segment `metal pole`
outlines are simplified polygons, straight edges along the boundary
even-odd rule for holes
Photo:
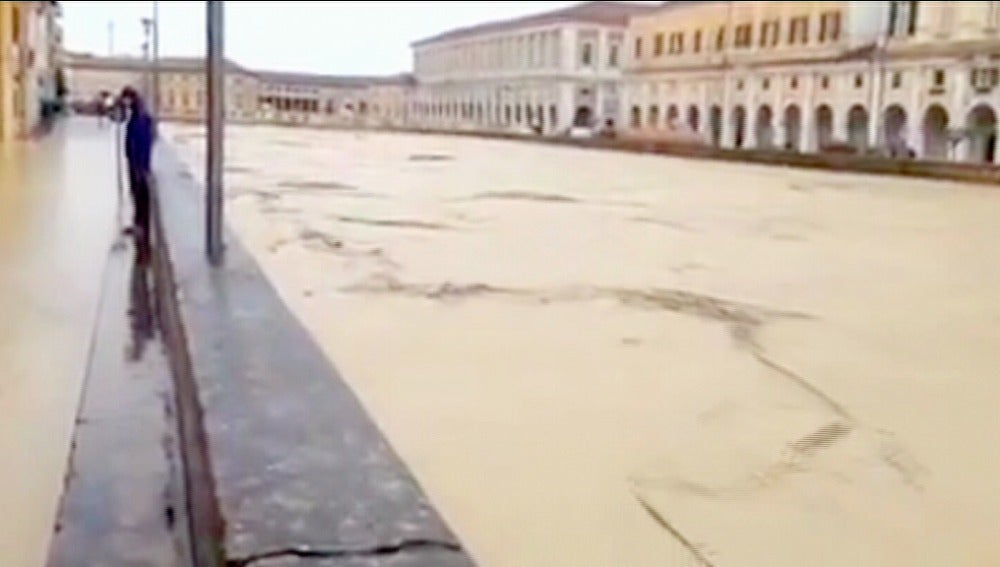
[[[152,17],[153,33],[152,45],[153,59],[153,94],[151,99],[153,115],[158,118],[160,114],[160,77],[159,34],[159,1],[153,0],[153,13]]]
[[[207,0],[207,51],[206,80],[208,97],[207,120],[206,211],[206,250],[209,262],[214,266],[220,266],[223,260],[223,187],[222,182],[224,110],[224,71],[223,2],[219,0]]]
[[[142,46],[143,61],[144,65],[143,82],[142,90],[145,101],[150,101],[152,95],[151,78],[150,41],[152,22],[151,18],[142,18],[141,22],[143,27],[144,39]]]

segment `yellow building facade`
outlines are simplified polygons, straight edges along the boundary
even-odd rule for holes
[[[666,136],[679,129],[693,133],[706,143],[729,148],[784,148],[796,151],[818,151],[838,145],[893,155],[997,163],[997,117],[1000,113],[997,59],[1000,55],[1000,2],[956,1],[738,1],[676,2],[668,3],[653,13],[632,18],[628,31],[629,57],[624,81],[626,128],[631,133],[659,132]]]
[[[8,143],[15,139],[29,136],[41,119],[43,102],[54,99],[57,95],[57,77],[60,67],[62,33],[58,23],[60,12],[59,3],[50,1],[0,1],[0,143]]]

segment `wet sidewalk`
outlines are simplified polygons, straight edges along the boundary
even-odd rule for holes
[[[141,565],[170,567],[189,565],[183,477],[176,431],[172,378],[157,326],[158,312],[147,252],[140,253],[131,239],[122,238],[109,257],[92,351],[54,540],[48,563],[50,567]]]
[[[116,178],[112,131],[84,118],[60,122],[46,138],[7,149],[0,157],[0,316],[4,322],[0,332],[0,509],[9,511],[0,522],[0,556],[5,567],[36,567],[45,561],[59,499],[99,301],[102,276],[115,230]]]

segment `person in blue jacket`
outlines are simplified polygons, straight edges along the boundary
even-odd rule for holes
[[[129,111],[125,140],[125,153],[128,169],[130,191],[133,203],[133,220],[132,233],[139,238],[144,238],[149,234],[150,224],[150,191],[152,151],[157,136],[155,120],[148,112],[140,95],[131,87],[125,87],[120,96],[121,105]]]

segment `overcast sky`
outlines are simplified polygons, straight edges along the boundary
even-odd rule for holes
[[[337,74],[385,74],[411,70],[409,42],[454,28],[568,6],[576,2],[544,1],[353,1],[322,2],[318,1],[225,1],[226,56],[249,68]],[[66,1],[62,3],[66,47],[71,50],[106,55],[112,46],[116,54],[140,54],[143,37],[141,19],[151,13],[151,1]],[[161,55],[203,55],[205,40],[205,1],[161,0],[160,5]]]

